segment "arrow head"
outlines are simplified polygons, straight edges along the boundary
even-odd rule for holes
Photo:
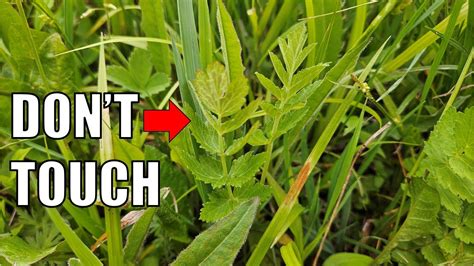
[[[171,101],[169,103],[169,110],[144,110],[144,132],[169,132],[169,140],[170,142],[190,123],[190,119]]]
[[[168,115],[169,121],[168,120],[169,130],[169,140],[170,142],[190,123],[190,119],[171,101],[169,101],[169,117]]]

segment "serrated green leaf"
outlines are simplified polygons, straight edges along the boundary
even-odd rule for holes
[[[462,205],[462,201],[457,195],[452,193],[447,189],[439,184],[440,183],[433,182],[432,186],[435,187],[439,194],[440,198],[441,205],[447,209],[455,214],[459,215],[461,211]]]
[[[293,95],[300,90],[305,87],[312,83],[314,80],[318,78],[320,73],[325,69],[327,65],[325,64],[317,64],[319,65],[312,66],[308,68],[306,68],[296,73],[292,81],[290,95]]]
[[[276,137],[280,136],[286,133],[295,127],[301,120],[306,113],[307,109],[302,108],[301,109],[292,111],[284,114],[281,119],[280,124],[279,122],[278,129],[276,135]]]
[[[225,154],[227,156],[231,156],[233,155],[242,149],[249,141],[249,140],[254,134],[260,125],[260,122],[257,121],[243,137],[234,140],[232,144],[226,149]]]
[[[29,245],[19,237],[6,234],[2,234],[4,235],[0,235],[0,256],[5,257],[7,261],[15,265],[29,265],[37,262],[49,255],[55,251],[56,247],[52,247],[47,249],[39,249]]]
[[[107,78],[108,80],[121,86],[125,89],[132,91],[136,91],[138,87],[138,84],[136,84],[133,78],[127,69],[123,67],[119,66],[110,66],[108,67],[107,68]]]
[[[196,115],[194,111],[190,110],[190,108],[186,108],[186,115],[191,119],[190,126],[193,135],[202,148],[213,154],[217,154],[221,152],[219,144],[219,136],[212,126],[210,125],[208,121],[203,121],[200,117]]]
[[[172,265],[228,265],[232,264],[247,237],[249,231],[254,219],[259,203],[256,198],[243,203],[227,216],[196,237],[192,243],[182,252],[179,255]]]
[[[166,74],[162,73],[154,73],[150,78],[146,84],[143,91],[145,93],[149,96],[160,93],[160,92],[165,91],[167,87],[168,88],[170,84],[170,80],[168,76]]]
[[[445,252],[449,254],[455,254],[458,249],[459,245],[460,245],[460,241],[453,236],[455,235],[449,234],[439,241],[439,245],[441,249]]]
[[[440,227],[437,220],[437,216],[440,206],[439,196],[434,189],[426,185],[423,181],[416,179],[412,185],[413,190],[412,195],[412,203],[407,217],[403,224],[395,235],[385,247],[382,253],[376,258],[376,263],[384,262],[389,260],[391,251],[395,249],[401,242],[406,242],[420,237],[439,233]]]
[[[259,81],[264,87],[266,89],[271,93],[278,99],[282,99],[282,92],[281,92],[279,87],[274,84],[273,81],[272,81],[263,75],[259,73],[255,73],[257,78]]]
[[[164,39],[168,39],[168,34],[166,28],[166,24],[164,10],[164,1],[160,0],[140,0],[139,2],[142,13],[141,28],[142,28],[147,37],[154,37]],[[148,49],[151,55],[151,61],[158,72],[162,72],[168,75],[171,73],[171,66],[169,52],[170,54],[169,48],[167,44],[152,43],[148,43]]]
[[[263,131],[259,129],[257,129],[254,134],[250,137],[249,141],[248,141],[250,145],[255,146],[260,146],[268,144],[268,139]]]
[[[458,197],[471,203],[474,203],[474,171],[471,151],[470,147],[474,145],[473,131],[474,125],[474,108],[469,108],[463,113],[456,112],[454,109],[447,110],[444,115],[437,124],[425,146],[425,152],[427,155],[426,164],[430,174],[430,180],[441,190],[447,188],[442,194],[452,193],[451,198]],[[452,205],[446,207],[453,209]]]
[[[288,75],[288,73],[285,69],[280,59],[274,53],[270,52],[269,55],[275,71],[277,74],[281,82],[288,88],[290,87]]]
[[[152,75],[152,70],[153,66],[150,60],[150,53],[144,49],[135,48],[129,58],[129,63],[127,68],[120,66],[109,66],[107,69],[107,79],[113,82],[127,90],[141,93],[149,97],[165,90],[170,85],[170,79],[166,74],[158,72]]]
[[[306,56],[302,56],[303,60],[299,60],[300,55],[306,42],[307,38],[306,26],[302,23],[295,25],[289,32],[287,38],[284,39],[280,38],[278,40],[279,47],[288,73],[293,73],[300,65],[302,63]]]
[[[474,243],[474,229],[470,228],[466,226],[462,226],[455,229],[454,232],[455,237],[467,244],[471,244]]]
[[[209,201],[205,202],[200,212],[200,219],[205,222],[213,222],[218,220],[225,216],[233,210],[240,203],[239,198],[233,198],[229,197],[227,189],[222,189],[216,190],[209,194]]]
[[[473,229],[474,229],[474,206],[473,204],[469,204],[465,209],[464,211],[463,220],[463,224],[464,224],[469,227]]]
[[[441,264],[446,261],[442,251],[439,246],[435,243],[422,247],[421,252],[426,260],[427,260],[433,265],[437,265]]]
[[[445,224],[446,225],[451,228],[456,228],[462,224],[462,218],[461,216],[446,210],[444,210],[441,212],[441,216]]]
[[[182,150],[175,149],[178,153],[181,161],[186,167],[186,168],[192,172],[196,179],[210,184],[214,187],[219,187],[225,185],[224,174],[220,165],[220,162],[216,160],[211,157],[200,157],[197,159],[191,156],[186,152]]]
[[[225,68],[218,62],[213,63],[209,64],[205,71],[200,71],[197,73],[196,78],[193,83],[194,88],[197,95],[202,104],[210,111],[221,117],[226,117],[237,113],[245,103],[245,98],[248,93],[248,86],[244,77],[236,78],[230,83],[225,73]]]
[[[146,84],[150,77],[152,72],[152,64],[150,60],[149,52],[145,50],[136,48],[132,52],[129,58],[129,64],[128,69],[135,82],[135,83],[139,85],[139,89],[145,88]]]
[[[265,157],[264,153],[256,154],[254,156],[253,152],[248,152],[232,162],[232,166],[230,170],[229,175],[228,181],[226,181],[226,184],[234,186],[240,186],[248,181],[255,176],[259,169],[265,161]]]
[[[259,100],[255,100],[255,101],[250,102],[250,104],[232,117],[232,118],[222,124],[222,128],[221,130],[222,134],[228,133],[234,131],[239,128],[248,120],[254,115],[257,110],[259,106],[260,102]]]
[[[232,210],[243,202],[256,197],[260,198],[260,202],[264,202],[268,200],[271,196],[271,192],[269,188],[259,183],[255,183],[252,181],[245,184],[241,187],[236,188],[233,190],[233,194],[231,197],[228,190],[224,188],[217,190],[213,191],[209,196],[209,201],[206,202],[201,210],[200,217],[201,220],[207,222],[213,222],[218,220],[225,216],[232,211]]]

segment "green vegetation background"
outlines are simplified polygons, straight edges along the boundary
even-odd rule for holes
[[[0,264],[143,265],[217,265],[221,264],[254,265],[366,265],[390,262],[404,265],[451,264],[472,264],[474,260],[474,132],[473,84],[474,0],[385,0],[379,1],[357,0],[338,1],[328,0],[168,0],[0,1]],[[75,208],[68,200],[61,208],[44,208],[37,202],[35,173],[30,177],[31,207],[16,207],[16,176],[8,170],[10,160],[35,160],[39,162],[49,159],[64,161],[95,159],[102,162],[116,158],[130,164],[132,160],[161,160],[162,205],[158,208],[135,209],[129,206],[114,210],[98,204],[86,209]],[[142,100],[135,110],[134,137],[129,140],[118,139],[117,108],[103,110],[103,136],[101,140],[48,139],[41,135],[33,140],[14,140],[10,138],[10,105],[12,92],[32,92],[41,97],[52,91],[73,92],[140,92]],[[146,109],[164,109],[169,99],[179,104],[193,122],[171,144],[163,134],[141,133],[141,110]]]

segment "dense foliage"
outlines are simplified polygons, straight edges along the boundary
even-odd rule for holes
[[[388,263],[414,265],[474,263],[474,117],[473,86],[474,0],[383,0],[304,0],[138,0],[55,0],[0,0],[0,236],[0,264],[136,265],[244,265],[364,265]],[[133,160],[161,160],[161,206],[156,208],[109,208],[98,201],[89,208],[77,208],[67,199],[61,208],[44,208],[37,200],[37,174],[30,176],[31,205],[27,208],[16,206],[16,175],[8,169],[10,160],[33,160],[41,162],[50,159],[64,162],[93,159],[102,162],[112,159],[121,160],[130,166]],[[139,92],[142,100],[135,106],[133,139],[119,139],[117,106],[103,109],[102,139],[49,139],[43,134],[32,140],[11,139],[11,94],[15,92],[33,92],[41,98],[55,90],[71,95],[77,92]],[[170,143],[165,135],[142,132],[143,109],[165,109],[170,99],[179,105],[192,122]]]

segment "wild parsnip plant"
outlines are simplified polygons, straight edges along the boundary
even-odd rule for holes
[[[367,265],[382,264],[419,265],[469,265],[474,263],[474,109],[473,104],[474,0],[388,0],[384,1],[284,0],[136,0],[62,0],[0,0],[0,205],[0,265],[259,265]],[[160,161],[160,185],[161,199],[159,207],[134,207],[128,204],[118,208],[106,207],[99,198],[91,207],[78,208],[67,198],[59,208],[46,208],[38,202],[38,173],[33,171],[29,176],[30,205],[26,208],[17,206],[17,184],[17,175],[9,169],[9,161],[37,161],[56,160],[66,165],[73,161],[95,160],[100,163],[118,159],[131,168],[133,160]],[[102,110],[102,134],[100,139],[74,139],[74,133],[61,140],[49,139],[43,131],[34,139],[12,139],[11,93],[34,93],[42,100],[48,93],[60,91],[73,98],[74,93],[137,92],[141,99],[133,108],[133,136],[129,139],[119,139],[120,117],[116,104]],[[171,143],[162,133],[143,133],[143,110],[165,109],[172,100],[192,121]],[[131,187],[131,182],[114,182],[113,187]]]

